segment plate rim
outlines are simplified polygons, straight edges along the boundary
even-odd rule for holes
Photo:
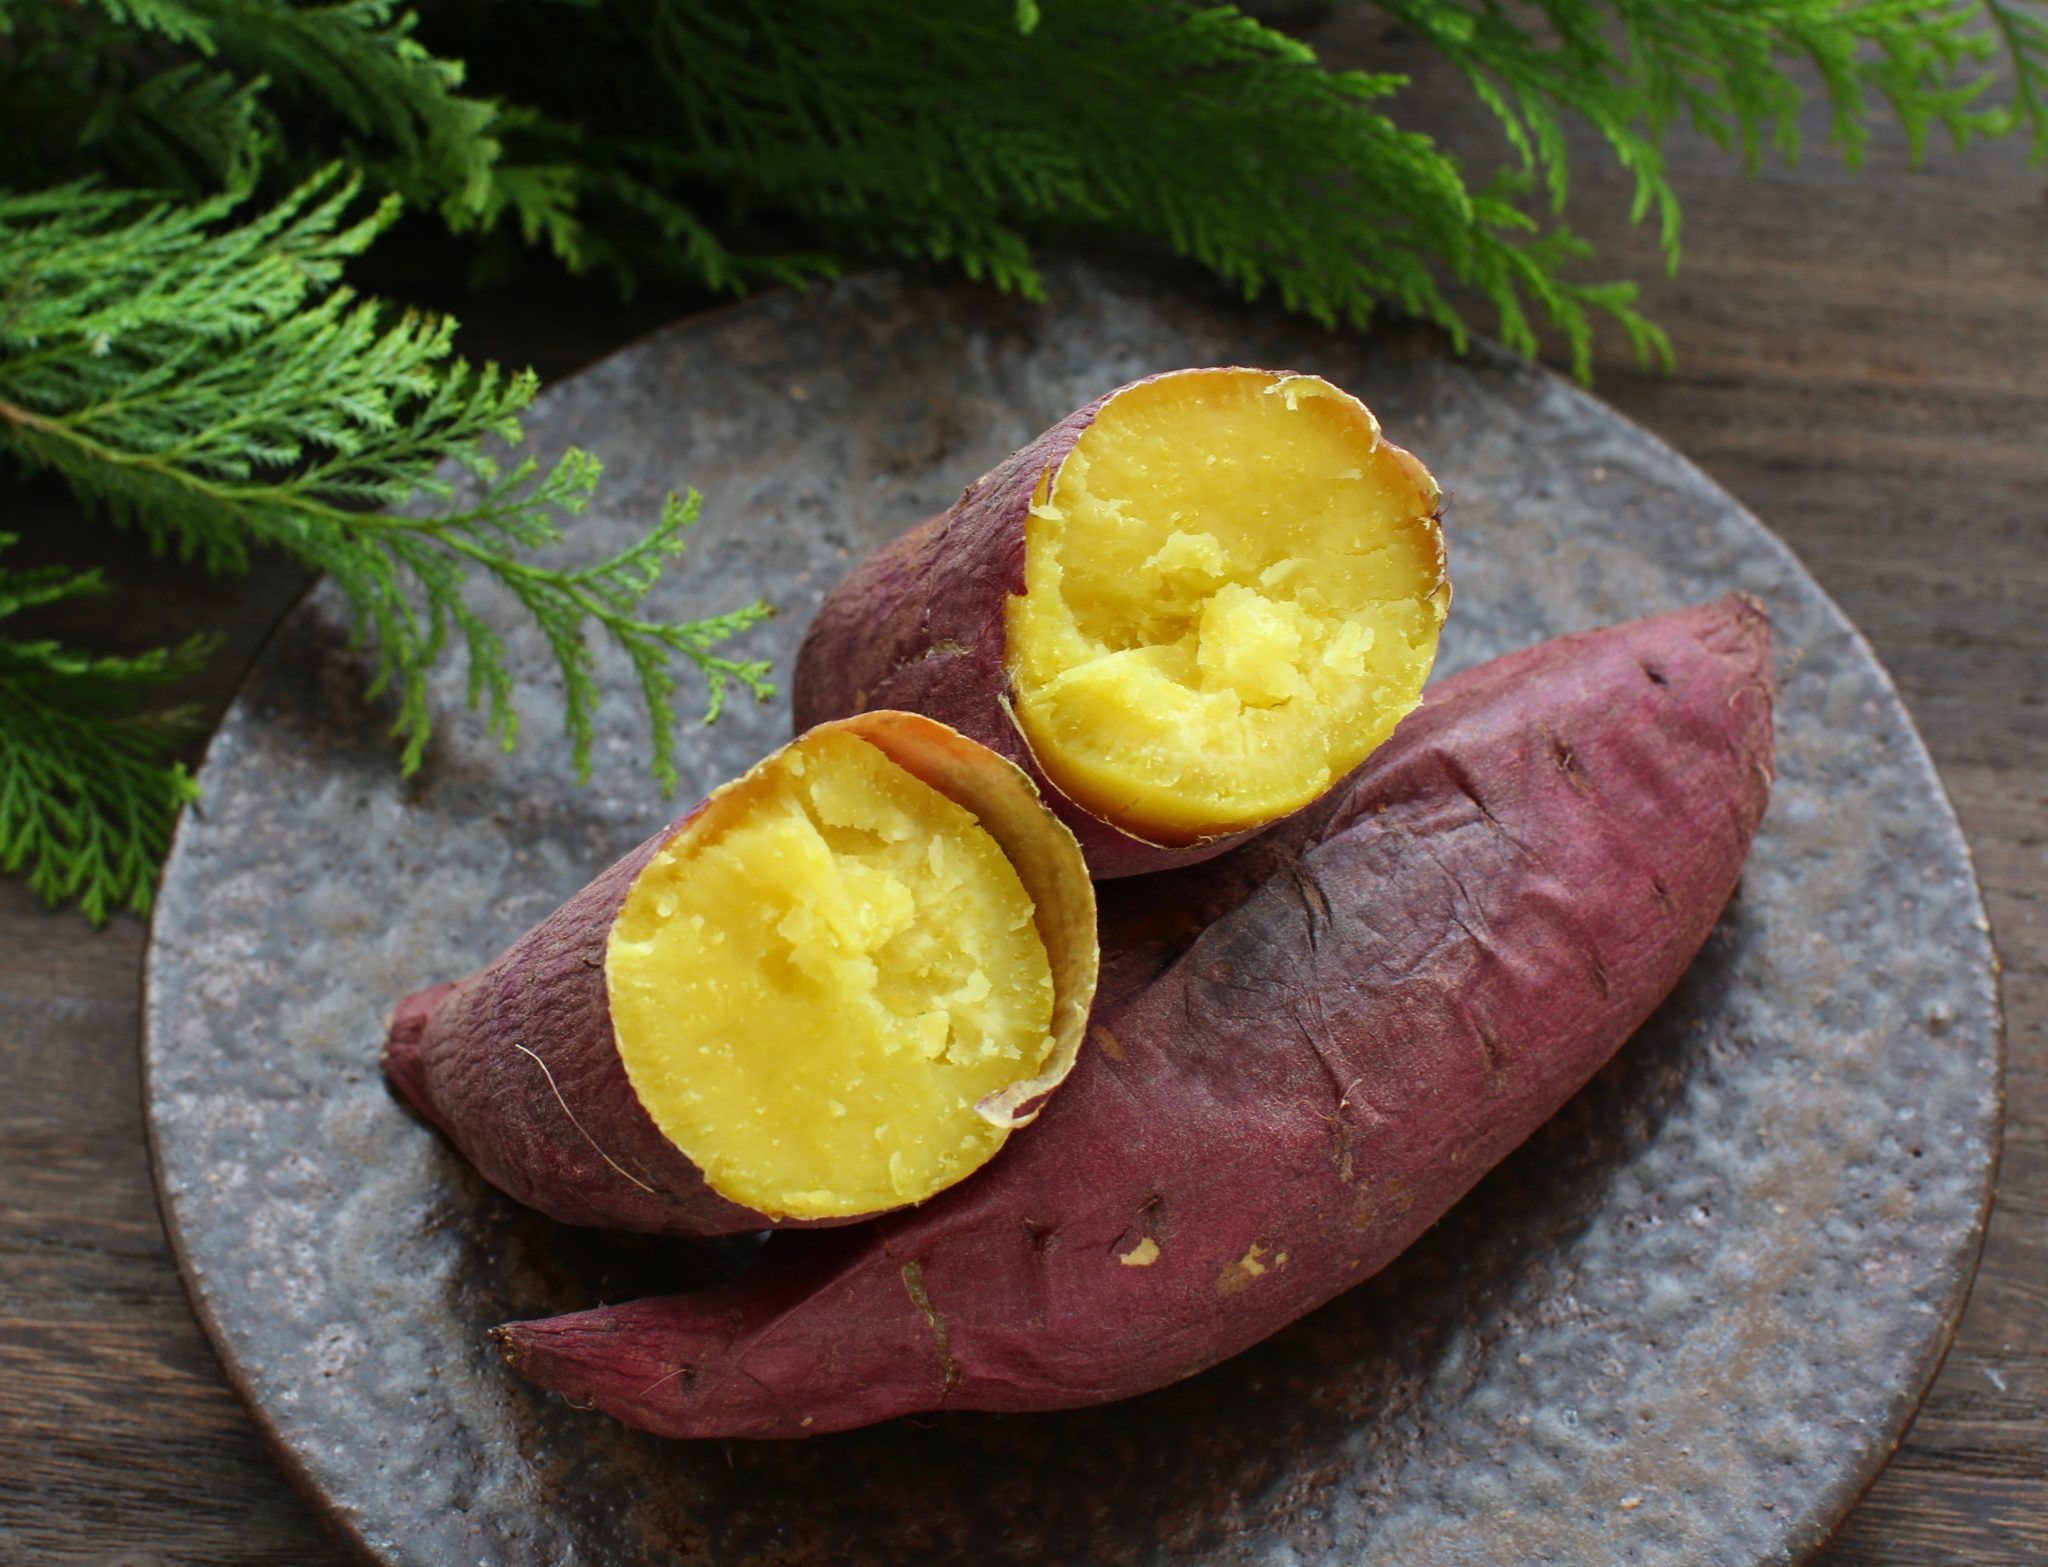
[[[1681,449],[1566,375],[1473,331],[1461,353],[1441,327],[1388,310],[1381,319],[1394,329],[1426,333],[1454,361],[1541,383],[1637,444],[1655,449],[1699,485],[1716,493],[1774,549],[1842,628],[1875,675],[1902,724],[1906,760],[1930,783],[1940,822],[1962,850],[1969,907],[1988,956],[1993,1101],[1986,1128],[1986,1158],[1968,1234],[1956,1253],[1952,1283],[1915,1360],[1915,1377],[1891,1402],[1885,1422],[1837,1485],[1817,1496],[1809,1514],[1824,1526],[1783,1559],[1792,1567],[1809,1565],[1836,1538],[1903,1445],[1958,1336],[1978,1277],[2002,1171],[2006,1127],[2009,1044],[2003,970],[1974,852],[1944,780],[1897,682],[1866,636],[1790,544],[1744,502]],[[180,808],[158,876],[139,967],[138,1084],[153,1197],[188,1307],[269,1456],[326,1533],[362,1562],[389,1567],[393,1559],[378,1550],[350,1508],[324,1490],[235,1355],[180,1222],[162,1147],[154,1079],[167,1049],[159,1036],[155,1007],[162,891],[183,852],[189,825],[205,821],[204,796]],[[657,339],[709,330],[732,319],[839,292],[932,277],[932,268],[908,264],[863,268],[805,290],[780,285],[675,318],[632,338],[546,386],[542,401]],[[247,660],[203,750],[193,776],[204,780],[232,713],[273,646],[328,577],[315,574],[279,613]],[[1150,279],[1191,294],[1185,269],[1067,251],[1048,253],[1044,269],[1076,268],[1094,274]],[[1268,302],[1250,306],[1229,291],[1211,287],[1207,296],[1223,307],[1280,315]],[[991,286],[947,276],[944,284],[953,289],[1007,299]]]

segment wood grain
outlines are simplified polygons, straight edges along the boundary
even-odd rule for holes
[[[1626,182],[1581,146],[1572,219],[1599,244],[1604,269],[1648,277],[1644,303],[1671,333],[1681,360],[1673,376],[1641,373],[1603,339],[1597,386],[1610,400],[1687,453],[1784,536],[1866,633],[1894,675],[1941,768],[1976,855],[2002,957],[2009,1023],[2008,1130],[2000,1195],[1977,1288],[1954,1349],[1899,1454],[1822,1558],[1825,1567],[2020,1566],[2048,1560],[2048,614],[2048,202],[2017,145],[1982,148],[1909,172],[1896,137],[1879,137],[1865,174],[1849,176],[1819,153],[1825,123],[1814,118],[1809,163],[1749,181],[1728,154],[1681,139],[1670,156],[1686,210],[1685,268],[1662,279],[1652,236],[1625,225]],[[94,933],[74,914],[44,912],[17,881],[0,889],[0,1564],[318,1564],[343,1560],[267,1459],[187,1311],[149,1187],[136,1081],[138,922]],[[229,645],[191,694],[217,711],[245,661],[303,584],[290,566],[268,562],[239,584],[213,583],[114,545],[117,599],[60,617],[60,629],[114,646],[137,646],[191,624],[221,628]],[[563,373],[625,342],[683,302],[643,299],[629,313],[532,289],[466,301],[467,347]],[[1493,144],[1451,81],[1396,32],[1346,15],[1317,36],[1329,58],[1418,74],[1404,118],[1481,157]],[[47,485],[0,488],[0,518],[46,558],[106,541]]]

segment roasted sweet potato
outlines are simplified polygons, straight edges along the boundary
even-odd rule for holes
[[[1181,370],[1124,386],[1071,415],[970,487],[957,505],[873,556],[831,594],[810,627],[794,675],[798,727],[878,706],[927,712],[1025,766],[1082,842],[1092,873],[1103,878],[1198,861],[1308,804],[1365,757],[1418,702],[1449,599],[1437,485],[1416,459],[1384,440],[1369,410],[1319,377],[1232,368]]]
[[[778,1237],[756,1269],[724,1287],[499,1328],[505,1356],[525,1376],[645,1429],[676,1436],[797,1436],[933,1409],[1044,1410],[1118,1399],[1185,1377],[1243,1349],[1388,1263],[1583,1084],[1664,998],[1706,938],[1733,888],[1767,800],[1773,765],[1768,627],[1754,602],[1734,598],[1524,650],[1443,683],[1389,743],[1312,810],[1217,862],[1116,888],[1103,904],[1107,965],[1082,1065],[1034,1130],[974,1179],[924,1207],[830,1236]]]
[[[928,1198],[978,1168],[1036,1111],[1073,1064],[1096,981],[1095,902],[1078,847],[1016,767],[942,725],[912,714],[876,712],[812,729],[627,855],[477,975],[408,997],[393,1016],[384,1058],[389,1077],[499,1188],[565,1221],[678,1234],[722,1234],[789,1222],[840,1222]]]

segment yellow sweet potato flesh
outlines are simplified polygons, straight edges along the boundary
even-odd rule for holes
[[[1416,704],[1433,657],[1445,606],[1437,488],[1417,462],[1384,442],[1364,405],[1318,378],[1237,369],[1190,372],[1144,381],[1109,400],[1034,501],[1026,527],[1025,592],[1006,604],[1008,660],[1018,721],[1045,776],[1085,809],[1155,843],[1183,843],[1263,824],[1303,806],[1359,763]]]
[[[976,1169],[1003,1143],[1007,1125],[976,1110],[979,1101],[1039,1072],[1052,1048],[1053,979],[1031,900],[1009,860],[975,817],[853,735],[810,735],[715,800],[638,875],[610,934],[605,970],[620,1055],[634,1090],[656,1124],[729,1200],[780,1218],[842,1218],[919,1201]]]

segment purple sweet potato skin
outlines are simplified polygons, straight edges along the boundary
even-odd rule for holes
[[[1065,418],[967,488],[952,510],[924,521],[866,560],[825,599],[800,648],[792,685],[795,729],[874,708],[899,708],[935,717],[1024,768],[1053,810],[1073,831],[1097,880],[1187,865],[1214,858],[1253,834],[1249,831],[1177,847],[1151,843],[1102,820],[1069,799],[1045,776],[1007,709],[1006,602],[1025,590],[1025,521],[1040,477],[1059,468],[1104,405],[1126,388],[1117,388]]]
[[[921,1207],[852,1231],[778,1241],[759,1268],[721,1288],[498,1329],[509,1362],[531,1379],[647,1430],[674,1436],[805,1436],[937,1408],[1025,1411],[1095,1404],[1165,1385],[1235,1354],[1386,1265],[1588,1080],[1677,983],[1730,895],[1767,802],[1774,760],[1768,622],[1753,601],[1732,598],[1515,653],[1441,684],[1377,754],[1310,810],[1218,862],[1120,888],[1103,905],[1105,969],[1083,1061],[1036,1128],[972,1180]]]
[[[389,1079],[492,1183],[518,1200],[569,1223],[665,1233],[707,1235],[760,1229],[766,1220],[712,1192],[695,1166],[661,1134],[638,1100],[615,1048],[603,965],[610,928],[635,878],[662,845],[697,813],[695,809],[624,856],[490,964],[464,980],[432,987],[402,1000],[393,1015],[383,1056]]]

